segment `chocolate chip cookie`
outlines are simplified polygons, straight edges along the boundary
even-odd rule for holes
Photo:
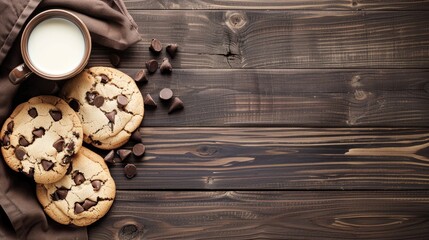
[[[82,147],[80,151],[75,155],[66,176],[56,183],[46,184],[37,184],[37,196],[45,211],[52,219],[62,224],[73,224],[79,226],[86,226],[91,224],[105,215],[109,210],[113,202],[116,191],[115,183],[111,176],[107,166],[102,157],[86,148]]]
[[[65,175],[73,155],[81,148],[83,139],[83,131],[81,123],[75,112],[70,108],[66,102],[59,98],[51,96],[39,96],[19,105],[5,122],[0,133],[0,137],[2,146],[1,149],[5,162],[15,171],[22,172],[31,177],[38,183],[50,183],[58,181]]]
[[[144,113],[143,97],[133,79],[121,71],[112,68],[104,67],[93,67],[84,71],[66,83],[61,92],[61,95],[77,113],[82,122],[84,134],[84,141],[102,149],[114,149],[126,143],[135,129],[140,126]]]

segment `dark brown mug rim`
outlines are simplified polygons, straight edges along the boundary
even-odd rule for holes
[[[85,67],[89,59],[92,46],[91,43],[91,37],[89,31],[86,26],[81,19],[74,14],[68,11],[60,9],[51,9],[42,12],[38,14],[33,18],[29,22],[25,28],[22,35],[21,40],[21,52],[24,62],[29,69],[34,73],[44,78],[52,80],[60,80],[73,77],[82,71]],[[30,35],[32,31],[38,24],[47,19],[55,17],[63,18],[72,22],[80,29],[83,35],[85,43],[85,52],[84,57],[78,67],[71,71],[60,75],[55,75],[46,73],[39,70],[33,65],[29,57],[28,52],[28,40]]]

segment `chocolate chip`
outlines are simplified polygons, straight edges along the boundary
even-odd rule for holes
[[[153,109],[157,107],[157,104],[156,103],[150,94],[148,92],[144,98],[144,105],[148,107],[148,108],[152,108]]]
[[[78,112],[80,108],[80,106],[78,102],[76,101],[78,100],[73,99],[68,103],[71,108],[76,112]]]
[[[142,128],[137,129],[134,133],[133,131],[133,134],[131,135],[131,139],[137,142],[141,142],[142,140]]]
[[[128,103],[129,102],[127,97],[123,95],[119,95],[118,97],[117,95],[117,102],[119,107],[121,108],[125,107]]]
[[[166,51],[170,56],[172,58],[174,58],[176,55],[178,49],[178,45],[176,44],[169,44],[168,46],[167,44]]]
[[[162,63],[160,67],[160,72],[163,74],[169,74],[172,72],[172,68],[173,69],[171,64],[169,60],[167,59],[169,58],[164,58]]]
[[[105,114],[105,115],[109,121],[110,123],[114,123],[115,121],[115,117],[117,112],[115,111],[117,110],[112,110],[114,111]]]
[[[104,161],[110,163],[114,163],[114,160],[115,154],[114,150],[112,150],[104,157]]]
[[[158,68],[158,62],[155,60],[151,60],[147,62],[146,63],[146,67],[148,71],[148,72],[152,74],[156,72]]]
[[[23,171],[21,172],[23,173],[28,177],[33,177],[34,175],[34,168],[32,167],[30,168],[28,173]]]
[[[8,135],[4,135],[2,142],[3,142],[3,146],[8,146],[10,143],[10,139]]]
[[[137,82],[147,82],[148,80],[146,76],[146,71],[143,69],[142,69],[137,72],[136,73],[134,77],[134,80]]]
[[[50,110],[49,113],[50,114],[54,121],[58,121],[62,119],[62,112],[58,110]]]
[[[119,149],[118,151],[117,149],[117,154],[118,154],[121,160],[125,160],[127,158],[131,155],[132,151],[127,149]]]
[[[86,92],[86,96],[85,98],[90,105],[94,105],[94,101],[95,97],[99,94],[98,93],[94,92]]]
[[[82,207],[86,210],[87,210],[91,207],[96,205],[97,203],[97,202],[87,199],[83,202]]]
[[[94,180],[92,181],[91,182],[92,186],[94,191],[99,191],[101,187],[101,183],[103,183],[99,180]]]
[[[159,95],[160,99],[166,101],[171,100],[172,96],[173,98],[173,93],[171,89],[167,88],[165,88],[161,90]]]
[[[25,155],[26,155],[26,153],[25,149],[21,148],[23,147],[19,147],[15,149],[15,156],[16,156],[18,160],[23,160]]]
[[[67,146],[67,152],[72,153],[74,153],[75,148],[75,144],[72,140]]]
[[[29,145],[31,144],[26,140],[27,139],[23,136],[20,136],[19,141],[19,145],[23,146],[24,147],[28,146]]]
[[[67,175],[69,175],[71,172],[73,168],[71,163],[67,169],[66,174]],[[71,162],[71,158],[70,156],[70,160]],[[64,163],[64,158],[63,161]]]
[[[111,54],[109,57],[110,63],[115,67],[119,67],[121,59],[120,58],[117,54]]]
[[[73,132],[73,136],[76,136],[74,137],[79,138],[80,136],[80,134],[76,132]]]
[[[133,178],[136,174],[137,173],[137,169],[135,165],[133,164],[127,164],[124,168],[124,172],[127,178]]]
[[[93,103],[96,107],[100,108],[104,103],[104,99],[105,100],[103,96],[99,95],[95,97],[93,101]]]
[[[174,112],[178,110],[180,110],[184,108],[184,105],[182,101],[177,97],[175,97],[172,102],[171,104],[168,112],[169,114]]]
[[[74,212],[76,214],[82,213],[84,210],[84,209],[80,203],[75,203]]]
[[[162,46],[161,42],[157,39],[152,39],[151,44],[149,48],[151,51],[157,54],[159,54],[162,50]]]
[[[70,156],[65,156],[62,161],[64,165],[65,164],[69,164],[72,160],[72,157]]]
[[[73,178],[74,181],[76,185],[78,185],[82,184],[85,180],[85,178],[83,174],[79,172],[76,172],[72,175],[74,175]]]
[[[101,79],[101,83],[107,83],[109,81],[109,77],[108,79],[107,75],[103,74],[101,74],[99,75]]]
[[[58,151],[56,152],[59,152],[63,151],[65,142],[63,138],[61,138],[59,139],[53,143],[53,147]]]
[[[14,126],[14,122],[12,121],[10,121],[7,125],[7,131],[11,133],[13,130]]]
[[[51,169],[52,169],[52,168],[54,165],[55,164],[51,161],[43,159],[42,161],[41,159],[41,163],[44,170],[47,171]]]
[[[32,108],[28,110],[28,114],[33,118],[36,118],[38,116],[38,112],[37,112],[36,108]]]
[[[45,129],[43,128],[39,128],[34,130],[33,129],[32,133],[34,136],[38,138],[42,137],[45,133]]]
[[[140,157],[145,153],[145,146],[141,143],[137,143],[139,144],[134,145],[132,151],[135,156]]]
[[[53,197],[52,195],[54,201],[60,200],[64,200],[65,199],[67,195],[69,190],[65,188],[60,188],[58,189],[54,192]]]

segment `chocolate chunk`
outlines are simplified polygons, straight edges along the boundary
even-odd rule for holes
[[[80,106],[77,100],[73,99],[68,103],[71,108],[76,112],[78,112],[80,108]]]
[[[74,212],[76,214],[82,213],[84,210],[84,209],[80,203],[75,203]]]
[[[140,157],[145,153],[145,146],[141,143],[137,143],[139,144],[134,145],[132,151],[135,156]]]
[[[104,161],[110,163],[114,163],[114,160],[115,154],[114,150],[112,150],[104,157]]]
[[[93,190],[95,191],[99,191],[101,187],[101,183],[103,183],[99,180],[93,180],[92,182],[91,180],[92,187],[93,185]]]
[[[58,189],[54,192],[53,196],[53,200],[55,201],[59,200],[63,200],[65,199],[67,195],[69,190],[65,188],[62,188],[64,187]]]
[[[172,102],[171,104],[168,112],[169,114],[174,112],[178,110],[180,110],[184,108],[184,105],[182,101],[177,97],[175,97]]]
[[[74,175],[73,178],[74,181],[76,185],[78,185],[82,184],[85,180],[85,178],[83,174],[79,172],[76,172],[72,175]]]
[[[24,150],[22,147],[19,147],[15,149],[15,156],[16,156],[18,160],[23,160],[26,154],[25,148]]]
[[[23,136],[20,136],[19,141],[19,145],[23,146],[24,147],[28,146],[29,145],[31,144],[26,140],[27,139]]]
[[[49,113],[50,114],[54,121],[58,121],[62,119],[62,112],[58,110],[50,110]]]
[[[141,142],[142,140],[142,128],[137,129],[136,132],[135,130],[131,136],[131,139],[137,142]]]
[[[148,71],[148,72],[152,74],[156,72],[158,68],[158,62],[155,60],[151,60],[147,62],[146,63],[146,67]]]
[[[76,132],[73,132],[73,136],[76,136],[74,137],[79,138],[80,136],[80,134]]]
[[[11,121],[7,124],[7,131],[10,133],[12,133],[14,127],[14,123],[15,122]]]
[[[152,39],[151,44],[149,48],[151,51],[157,54],[159,54],[162,50],[162,46],[161,42],[157,39]]]
[[[110,123],[114,123],[115,121],[115,117],[117,112],[115,111],[117,110],[112,110],[114,111],[105,114],[105,115],[109,121]]]
[[[173,98],[173,93],[171,89],[167,88],[165,88],[161,90],[159,95],[160,99],[166,101],[171,100],[172,96]]]
[[[85,98],[90,105],[94,105],[94,101],[95,97],[99,94],[96,92],[86,92],[86,96]]]
[[[137,173],[137,169],[135,165],[133,164],[127,164],[124,168],[124,172],[127,178],[133,178],[136,174]]]
[[[42,161],[41,159],[41,163],[44,170],[47,171],[53,168],[54,164],[52,161],[47,160],[43,159]]]
[[[65,164],[69,164],[72,160],[72,157],[70,156],[65,156],[62,161],[64,165]]]
[[[8,146],[10,143],[10,139],[8,135],[4,135],[3,139],[2,143],[3,141],[3,146]]]
[[[28,114],[33,118],[36,118],[38,116],[38,112],[37,112],[36,108],[32,108],[28,110]]]
[[[53,143],[53,147],[58,151],[56,152],[59,152],[63,151],[65,142],[63,138],[61,138],[59,139]]]
[[[33,129],[32,133],[34,136],[38,138],[42,137],[45,133],[45,129],[43,128],[39,128],[34,130]]]
[[[129,102],[127,97],[123,95],[119,95],[118,97],[117,95],[117,102],[119,107],[121,108],[125,107],[128,103]]]
[[[111,54],[109,57],[110,63],[115,67],[119,67],[121,59],[120,59],[119,55],[115,54]]]
[[[97,203],[97,202],[87,199],[83,202],[82,207],[86,210],[87,210],[91,207],[96,205]]]
[[[157,104],[156,103],[150,94],[148,92],[144,98],[144,105],[148,107],[148,108],[152,108],[153,109],[157,107]]]
[[[118,154],[121,160],[125,160],[127,158],[131,155],[132,151],[127,149],[119,149],[118,151],[117,149],[117,154]]]
[[[160,67],[160,72],[163,74],[170,74],[172,72],[172,68],[173,69],[171,64],[168,58],[164,58],[162,63]]]
[[[104,99],[105,100],[103,96],[99,95],[95,97],[93,101],[93,103],[96,107],[100,108],[104,103]]]
[[[167,44],[166,51],[170,56],[172,58],[174,58],[176,55],[178,49],[178,45],[176,44],[169,44],[168,46]]]
[[[103,74],[101,74],[99,75],[101,79],[101,83],[107,83],[109,81],[109,77],[108,79],[107,75]]]
[[[30,168],[28,173],[23,171],[21,172],[23,173],[28,177],[33,177],[34,175],[34,168],[32,167]]]
[[[136,82],[147,82],[148,80],[146,76],[146,71],[143,69],[140,70],[135,74],[134,79]]]

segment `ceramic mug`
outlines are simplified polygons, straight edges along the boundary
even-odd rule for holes
[[[51,80],[60,80],[70,78],[81,72],[85,67],[90,56],[91,48],[91,39],[90,34],[85,24],[74,14],[68,11],[60,9],[52,9],[40,13],[30,20],[23,32],[21,40],[21,52],[24,63],[14,68],[9,75],[9,79],[13,84],[17,84],[28,78],[32,73],[36,74],[43,78]]]

